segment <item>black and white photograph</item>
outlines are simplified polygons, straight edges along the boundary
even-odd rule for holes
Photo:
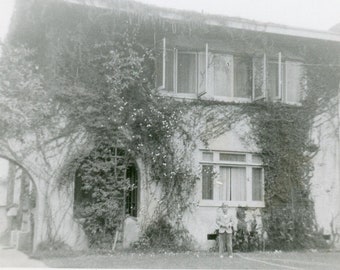
[[[245,269],[340,270],[340,0],[0,0],[0,269]]]

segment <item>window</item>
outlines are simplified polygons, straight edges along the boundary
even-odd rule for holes
[[[246,57],[234,56],[234,95],[235,97],[244,98],[251,98],[252,80],[252,60],[250,57]]]
[[[267,75],[267,87],[269,99],[273,100],[278,99],[281,97],[282,89],[282,85],[283,79],[282,81],[283,75],[283,71],[284,71],[282,63],[280,61],[280,66],[279,68],[278,64],[279,63],[274,60],[268,62]]]
[[[253,75],[252,80],[252,94],[253,100],[256,100],[261,99],[266,97],[266,78],[265,74],[267,73],[266,70],[266,55],[264,54],[263,56],[259,57],[253,57],[252,66],[252,71]]]
[[[177,57],[177,93],[190,93],[195,94],[197,91],[197,54],[194,53],[178,52]]]
[[[230,153],[215,151],[202,151],[202,200],[206,202],[215,202],[219,205],[221,201],[229,202],[231,204],[247,206],[264,206],[263,197],[264,194],[263,189],[264,174],[261,159],[259,155],[248,153]]]
[[[302,62],[285,59],[281,52],[276,55],[267,56],[266,53],[251,56],[241,55],[234,55],[226,53],[216,52],[209,50],[209,45],[202,46],[201,50],[180,49],[175,47],[168,46],[164,37],[162,47],[156,59],[156,86],[163,91],[182,97],[189,97],[193,98],[198,97],[212,98],[227,101],[245,101],[265,99],[274,100],[278,100],[289,103],[299,103],[304,96],[300,82],[303,74]]]
[[[300,102],[303,97],[303,89],[301,79],[302,81],[303,75],[303,70],[302,63],[300,62],[286,61],[285,64],[285,70],[286,74],[285,79],[286,84],[285,87],[285,91],[284,100],[287,102],[297,103]]]
[[[260,168],[252,168],[252,200],[255,201],[261,201],[263,197],[262,178],[262,169]]]
[[[213,198],[213,166],[209,165],[203,165],[202,168],[202,199],[208,200],[212,200]]]
[[[232,56],[228,55],[218,54],[211,54],[209,58],[208,73],[212,74],[209,87],[211,92],[215,96],[228,97],[232,97],[232,84],[233,64],[233,60]]]
[[[158,54],[156,61],[156,86],[161,90],[181,96],[190,96],[195,97],[203,95],[220,99],[240,98],[250,100],[251,96],[251,69],[252,63],[250,57],[245,57],[235,56],[224,53],[217,53],[209,51],[207,43],[201,51],[184,50],[176,48],[170,49],[166,44],[165,38],[163,41],[163,51]]]
[[[218,200],[235,201],[246,201],[246,167],[231,167],[219,166],[219,172],[218,191]]]

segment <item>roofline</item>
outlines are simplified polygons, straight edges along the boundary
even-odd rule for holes
[[[152,17],[157,16],[161,18],[176,21],[182,21],[190,22],[192,15],[200,16],[199,21],[200,22],[210,26],[214,26],[258,32],[296,37],[306,38],[329,41],[340,42],[340,34],[328,31],[324,31],[294,27],[272,23],[265,23],[252,20],[234,17],[230,17],[222,15],[204,14],[198,12],[186,10],[179,10],[160,7],[131,0],[116,0],[117,3],[120,3],[117,9],[129,13],[144,12],[146,16]],[[81,4],[106,9],[115,9],[112,4],[113,1],[110,3],[105,0],[63,0],[66,2],[77,4]],[[136,8],[134,11],[131,7],[124,8],[122,3],[134,3],[141,7],[141,11]]]
[[[217,22],[213,20],[208,20],[205,22],[209,25],[226,27],[251,31],[282,35],[290,36],[307,38],[340,42],[340,34],[330,32],[326,31],[321,31],[317,30],[300,28],[270,23],[262,23],[256,22],[250,23],[248,22],[238,21],[234,19],[230,19],[230,20],[223,23]]]

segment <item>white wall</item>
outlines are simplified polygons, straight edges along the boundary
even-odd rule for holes
[[[337,131],[338,125],[338,121],[337,117],[327,121],[328,115],[323,115],[315,120],[315,127],[313,131],[313,138],[320,148],[318,153],[313,160],[314,162],[314,173],[312,179],[312,183],[311,187],[312,195],[315,205],[315,209],[316,217],[319,228],[323,230],[325,234],[331,234],[331,221],[340,215],[340,190],[339,167],[339,135]]]
[[[0,176],[0,235],[6,231],[7,227],[6,204],[7,196],[7,179],[5,178]]]

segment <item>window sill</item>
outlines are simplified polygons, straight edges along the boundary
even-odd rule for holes
[[[174,98],[187,99],[199,99],[209,101],[214,101],[231,102],[244,103],[248,103],[252,102],[251,98],[244,98],[234,97],[236,98],[231,97],[217,96],[203,95],[200,97],[195,93],[176,93],[162,89],[158,89],[161,96],[174,97]]]
[[[265,207],[265,203],[262,201],[225,201],[207,200],[201,200],[199,204],[200,207],[218,207],[222,205],[222,203],[223,203],[231,207],[246,207],[263,208]]]

